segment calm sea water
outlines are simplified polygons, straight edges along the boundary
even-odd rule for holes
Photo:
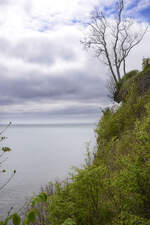
[[[18,125],[12,126],[6,130],[5,135],[9,138],[5,141],[1,142],[1,146],[8,146],[13,150],[7,154],[8,159],[3,163],[3,168],[7,168],[7,173],[1,176],[0,180],[1,184],[7,181],[8,177],[12,174],[13,170],[17,171],[14,177],[9,183],[0,193],[0,215],[4,215],[12,206],[16,210],[24,204],[25,198],[30,196],[34,193],[39,193],[41,185],[46,185],[49,181],[53,181],[57,179],[63,180],[71,170],[72,166],[76,166],[79,167],[83,164],[86,152],[86,143],[89,142],[91,143],[91,149],[94,145],[95,141],[95,137],[94,128],[97,126],[90,124],[83,125]]]

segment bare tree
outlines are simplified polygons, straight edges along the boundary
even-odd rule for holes
[[[91,48],[94,50],[95,56],[101,59],[108,67],[111,73],[115,85],[117,88],[120,81],[122,73],[126,75],[126,60],[131,50],[137,45],[141,42],[149,26],[144,27],[141,32],[135,30],[136,24],[133,19],[125,18],[124,13],[124,0],[118,0],[116,6],[117,4],[116,14],[114,18],[106,17],[103,13],[96,10],[91,18],[91,22],[89,24],[89,33],[81,43],[87,48]]]

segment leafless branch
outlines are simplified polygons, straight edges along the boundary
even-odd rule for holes
[[[133,19],[125,18],[123,13],[124,11],[124,0],[117,0],[117,13],[115,18],[111,19],[107,17],[101,12],[96,9],[91,18],[91,22],[89,24],[89,32],[85,39],[81,42],[86,48],[90,48],[94,50],[96,57],[100,58],[109,69],[112,77],[117,88],[119,82],[121,81],[121,74],[123,70],[123,76],[126,72],[126,60],[131,50],[141,42],[146,32],[147,32],[148,26],[147,26],[142,30],[137,32],[133,29],[136,24]]]

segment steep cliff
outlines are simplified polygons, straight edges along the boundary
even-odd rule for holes
[[[148,68],[139,73],[135,72],[127,75],[123,79],[122,85],[118,94],[118,100],[123,102],[119,108],[114,107],[106,109],[96,128],[97,142],[96,150],[93,154],[88,150],[86,162],[82,169],[76,169],[74,173],[63,183],[57,182],[48,186],[51,193],[48,198],[47,203],[43,205],[41,212],[41,218],[45,218],[47,214],[46,219],[44,224],[61,225],[141,225],[150,225],[150,69]],[[36,225],[41,223],[38,221]]]

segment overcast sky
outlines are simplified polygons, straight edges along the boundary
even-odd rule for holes
[[[84,50],[80,43],[85,33],[86,28],[85,24],[88,20],[94,8],[98,7],[102,10],[107,11],[108,15],[111,11],[114,0],[17,0],[0,0],[0,122],[24,123],[33,122],[43,123],[47,122],[68,121],[88,121],[86,122],[96,121],[100,114],[100,107],[104,107],[110,104],[107,94],[106,84],[109,74],[107,67],[93,57],[91,53]],[[127,15],[132,16],[139,21],[150,22],[150,0],[126,0],[127,7],[126,11]],[[141,69],[141,62],[143,57],[149,57],[150,47],[149,48],[150,36],[150,32],[147,32],[141,44],[133,50],[128,59],[127,66],[127,70],[137,69]]]

